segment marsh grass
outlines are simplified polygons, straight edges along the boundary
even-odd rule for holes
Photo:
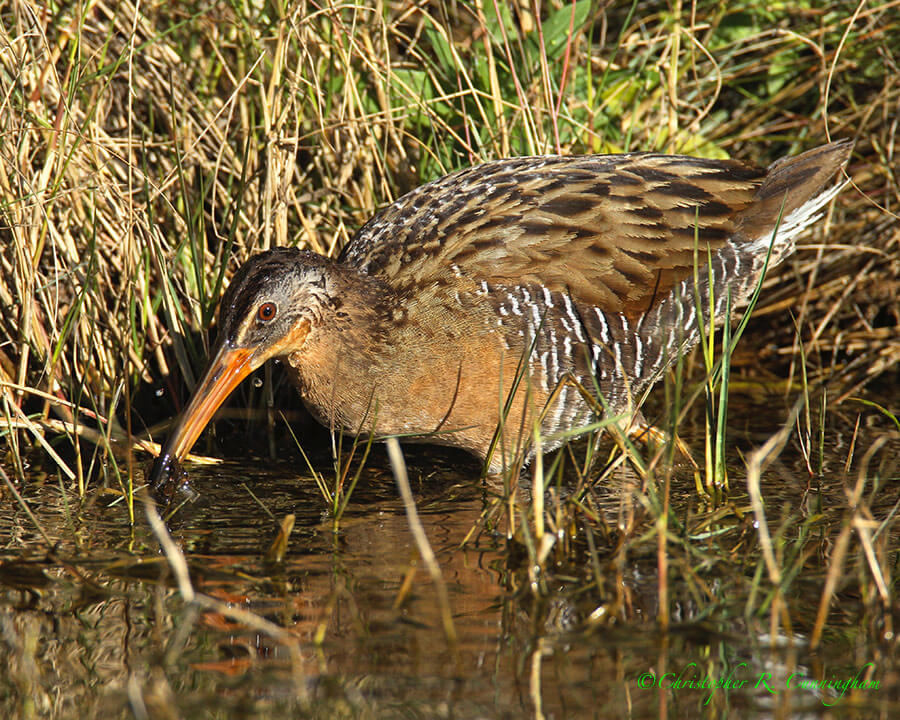
[[[661,149],[723,155],[748,137],[724,132],[710,114],[727,88],[789,91],[784,75],[804,78],[792,101],[808,93],[806,45],[761,31],[770,18],[761,10],[716,11],[693,31],[660,5],[634,20],[635,5],[604,14],[581,2],[535,13],[490,3],[473,12],[439,3],[418,9],[390,4],[382,17],[369,8],[322,9],[300,3],[278,18],[248,7],[211,11],[182,4],[182,11],[120,5],[116,14],[91,3],[79,15],[49,15],[46,30],[37,31],[44,8],[26,3],[4,4],[7,136],[4,194],[6,235],[4,379],[18,408],[27,394],[40,389],[77,405],[31,398],[37,420],[30,429],[15,415],[30,444],[51,416],[60,415],[77,456],[56,464],[79,479],[79,492],[111,468],[134,420],[138,437],[178,407],[182,378],[191,386],[204,362],[215,305],[226,276],[253,251],[275,244],[302,242],[319,251],[335,252],[370,213],[400,192],[444,172],[489,157],[523,153]],[[88,449],[113,462],[93,465],[74,440],[99,422],[113,446]],[[706,39],[728,59],[729,86],[721,82],[721,62],[702,66]],[[741,112],[778,114],[776,102],[740,103]],[[156,382],[170,402],[149,404],[141,395]],[[840,30],[842,18],[836,12],[833,25],[810,33],[824,42]],[[887,38],[874,10],[869,21]],[[872,42],[853,52],[870,53]]]
[[[704,330],[700,350],[680,359],[654,392],[666,395],[659,424],[673,439],[702,414],[698,492],[687,513],[671,499],[686,484],[674,441],[642,446],[609,425],[613,445],[594,438],[540,459],[520,475],[515,461],[474,531],[501,529],[523,551],[522,578],[511,573],[511,587],[547,601],[560,586],[591,602],[586,628],[604,627],[630,616],[622,577],[630,560],[654,555],[661,626],[671,624],[670,607],[687,600],[712,609],[726,605],[726,591],[744,599],[743,618],[767,619],[774,639],[793,629],[791,595],[800,587],[820,598],[810,634],[819,643],[847,570],[873,624],[889,625],[896,592],[897,510],[878,506],[878,493],[894,487],[900,290],[896,109],[900,50],[897,0],[849,6],[804,4],[766,10],[757,3],[0,4],[0,430],[10,488],[30,486],[35,466],[60,484],[70,501],[71,513],[94,492],[113,492],[124,498],[133,518],[140,468],[199,377],[214,332],[215,303],[233,271],[254,252],[278,245],[299,245],[335,256],[369,216],[403,192],[456,168],[505,155],[656,150],[739,157],[761,165],[835,137],[857,141],[848,171],[859,192],[847,188],[794,256],[769,273],[753,298],[753,319]],[[851,445],[839,474],[846,504],[828,506],[815,484],[829,478],[825,438],[849,416],[887,421],[865,449]],[[755,396],[788,398],[780,430],[743,448],[743,461],[734,459],[729,409]],[[765,474],[791,443],[800,443],[814,508],[766,503]],[[335,520],[339,521],[370,449],[336,443],[334,479],[311,467]],[[251,398],[290,398],[267,373],[263,393],[242,388],[233,403],[247,407]],[[268,422],[266,448],[290,446],[283,423]],[[611,516],[600,495],[607,486],[621,489],[618,507]],[[222,437],[249,434],[245,422],[220,423]],[[707,577],[712,572],[728,579],[713,588]]]

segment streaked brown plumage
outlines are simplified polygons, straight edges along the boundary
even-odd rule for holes
[[[165,483],[170,464],[180,462],[221,402],[243,377],[271,357],[284,359],[309,408],[324,424],[353,433],[425,436],[431,442],[465,448],[499,470],[506,459],[498,452],[487,458],[504,406],[508,406],[505,449],[514,449],[521,427],[531,436],[530,419],[540,412],[544,450],[559,445],[559,434],[585,424],[593,415],[580,393],[561,380],[571,376],[590,390],[596,383],[612,413],[634,412],[643,394],[675,357],[697,339],[694,268],[697,261],[701,307],[708,307],[710,276],[717,317],[723,315],[728,294],[734,306],[746,301],[758,280],[771,246],[770,267],[791,251],[793,237],[817,218],[819,211],[837,192],[836,176],[849,157],[851,143],[838,141],[761,170],[736,162],[652,154],[518,158],[493,162],[452,174],[414,190],[387,207],[362,228],[337,260],[285,247],[254,256],[235,274],[220,306],[220,341],[211,365],[155,467],[152,483]]]

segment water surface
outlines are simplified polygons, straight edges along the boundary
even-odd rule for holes
[[[791,575],[784,597],[776,598],[758,550],[756,526],[742,482],[746,474],[735,450],[729,503],[712,509],[699,498],[685,466],[672,477],[669,573],[670,629],[659,630],[658,543],[653,535],[654,519],[639,478],[619,470],[590,493],[591,542],[580,524],[540,572],[529,566],[527,548],[508,537],[502,515],[484,517],[494,495],[466,460],[420,448],[410,449],[410,475],[422,523],[439,560],[458,639],[452,645],[444,634],[437,591],[422,566],[384,452],[375,449],[341,522],[334,524],[320,494],[301,464],[253,459],[191,470],[192,481],[203,496],[169,523],[172,536],[185,553],[194,589],[224,606],[186,604],[141,510],[135,529],[111,494],[96,489],[80,508],[52,482],[29,484],[24,495],[50,545],[20,507],[9,499],[0,523],[0,648],[7,671],[0,680],[0,708],[4,716],[41,717],[497,717],[771,717],[891,717],[900,711],[900,665],[896,658],[897,601],[882,602],[859,532],[854,530],[819,649],[807,646],[842,526],[854,520],[846,491],[862,476],[870,545],[891,593],[898,573],[898,440],[882,441],[861,476],[863,445],[845,474],[848,429],[830,434],[826,473],[810,477],[802,455],[789,448],[763,476],[768,518],[785,573]],[[264,559],[282,517],[297,516],[281,564]],[[277,636],[229,611],[248,611],[282,629]],[[750,431],[734,446],[756,442]],[[854,679],[861,688],[841,689]]]

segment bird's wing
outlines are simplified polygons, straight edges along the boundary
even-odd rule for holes
[[[816,156],[802,163],[822,148],[774,165],[768,172],[777,176],[777,183],[767,180],[767,172],[738,162],[656,154],[528,157],[497,161],[454,173],[409,192],[370,220],[346,247],[341,259],[366,273],[379,276],[402,293],[441,283],[452,283],[454,275],[499,284],[541,283],[551,291],[567,291],[574,300],[628,315],[644,312],[705,260],[747,228],[756,234],[774,229],[780,216],[813,191],[805,186],[824,185],[846,157]],[[816,171],[800,172],[810,165]],[[756,206],[765,217],[756,217]]]

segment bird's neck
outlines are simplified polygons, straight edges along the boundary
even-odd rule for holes
[[[347,282],[341,291],[340,318],[334,318],[304,352],[286,358],[299,383],[305,403],[325,426],[354,434],[397,435],[430,435],[431,442],[461,446],[483,455],[501,414],[500,410],[515,379],[520,352],[503,347],[495,331],[496,321],[490,322],[476,305],[463,312],[445,312],[450,298],[443,298],[441,288],[420,289],[412,301],[400,296],[380,280],[342,268]],[[499,387],[495,370],[502,364],[503,387]]]

